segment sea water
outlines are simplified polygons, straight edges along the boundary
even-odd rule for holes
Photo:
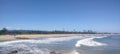
[[[38,38],[32,39],[22,40],[18,40],[10,41],[0,42],[0,54],[14,54],[12,53],[17,54],[51,54],[49,53],[53,52],[57,54],[120,54],[120,35],[106,35],[102,36],[73,36],[67,37],[69,36],[59,37],[52,37]]]

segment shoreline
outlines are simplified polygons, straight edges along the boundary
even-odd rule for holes
[[[69,36],[67,37],[72,36],[89,36],[98,35],[96,36],[101,35],[107,35],[105,34],[22,34],[20,35],[0,35],[0,42],[3,41],[15,40],[20,39],[30,39],[34,38],[47,37],[58,37]]]

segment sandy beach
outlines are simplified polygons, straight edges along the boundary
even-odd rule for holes
[[[47,37],[60,36],[81,36],[83,34],[25,34],[23,35],[14,35],[16,36],[12,35],[0,35],[0,41],[4,41],[11,40],[20,39],[18,38],[23,39],[28,39],[41,37]]]
[[[100,34],[24,34],[22,35],[14,35],[16,36],[12,35],[0,35],[0,41],[15,40],[18,39],[29,39],[33,38],[46,37],[52,37],[65,36],[79,36],[90,35],[88,36],[95,35],[102,35]]]

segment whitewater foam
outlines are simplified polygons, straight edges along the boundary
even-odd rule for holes
[[[90,46],[106,46],[108,44],[98,42],[93,40],[93,39],[98,38],[103,38],[101,37],[96,37],[92,38],[87,38],[82,40],[76,41],[78,42],[74,45],[77,47],[80,47],[81,45]]]
[[[49,54],[49,50],[44,48],[45,49],[39,49],[39,48],[34,46],[34,47],[29,46],[24,44],[20,44],[16,45],[13,46],[11,45],[1,48],[0,51],[1,51],[0,54],[10,54],[14,54],[16,51],[16,54]],[[13,52],[14,52],[14,53],[13,53]]]
[[[93,37],[95,38],[91,37],[93,38],[88,38],[77,41],[77,44],[76,42],[75,46],[78,50],[76,51],[79,52],[81,54],[120,54],[120,35],[110,35],[112,36],[98,37]]]
[[[61,37],[57,38],[59,37],[53,38],[47,38],[40,40],[31,39],[27,40],[17,40],[11,41],[1,42],[0,45],[8,45],[16,43],[36,43],[49,44],[55,43],[58,44],[57,42],[69,41],[73,39],[79,39],[83,37],[76,36],[74,37]]]

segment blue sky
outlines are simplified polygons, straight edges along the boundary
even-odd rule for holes
[[[0,0],[0,28],[7,27],[10,29],[27,29],[33,30],[31,29],[38,30],[63,30],[63,29],[71,31],[74,29],[78,30],[76,31],[88,30],[92,30],[102,32],[120,32],[120,1],[118,0]]]

